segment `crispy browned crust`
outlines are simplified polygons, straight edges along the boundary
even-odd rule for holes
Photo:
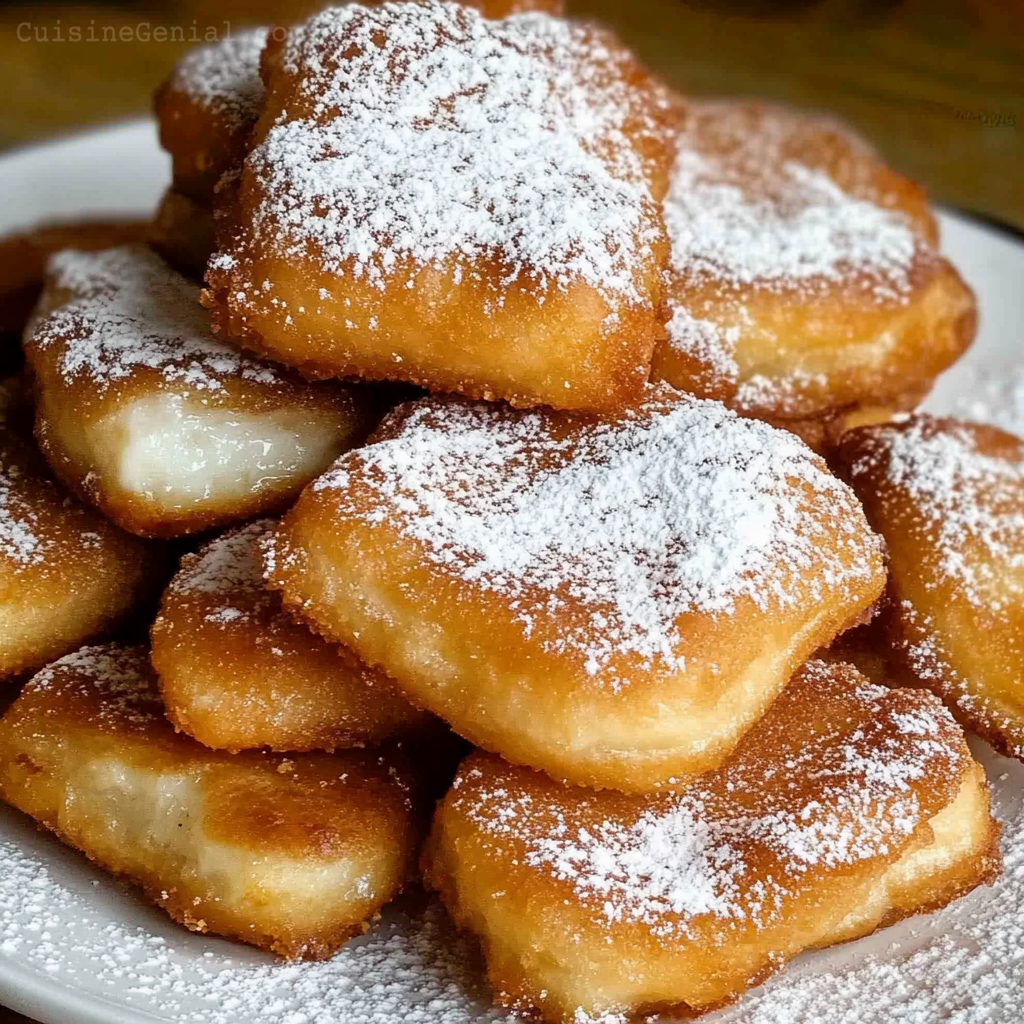
[[[1024,703],[1016,681],[1024,670],[1024,653],[1019,640],[1024,623],[1024,608],[1019,600],[1020,570],[1011,564],[1015,541],[1010,536],[1010,559],[965,538],[956,556],[969,567],[990,572],[1003,585],[972,599],[963,580],[945,571],[941,537],[942,525],[907,489],[887,476],[892,443],[913,431],[930,438],[966,437],[970,454],[1000,462],[1009,470],[1024,465],[1024,441],[995,427],[918,414],[897,423],[862,427],[842,435],[831,459],[861,498],[872,526],[885,538],[891,558],[887,596],[872,643],[881,650],[899,684],[926,687],[940,695],[958,721],[1006,756],[1024,759]],[[958,486],[965,506],[973,507],[979,526],[988,518],[992,526],[1024,513],[1024,476],[1019,484],[1006,483],[998,499],[984,481],[961,480]]]
[[[800,809],[828,799],[853,831],[860,823],[839,792],[829,792],[828,771],[801,773],[800,779],[787,778],[793,756],[821,768],[830,762],[830,750],[853,749],[876,758],[880,774],[911,750],[903,715],[938,715],[939,731],[923,730],[918,739],[929,763],[911,786],[921,808],[913,833],[883,844],[855,865],[794,864],[793,873],[732,830],[729,845],[741,844],[744,865],[755,865],[761,898],[783,910],[763,932],[742,920],[717,921],[707,914],[689,917],[689,930],[659,940],[624,913],[609,920],[604,889],[594,905],[582,904],[569,875],[530,863],[531,837],[591,835],[657,810],[659,797],[623,797],[568,787],[560,791],[538,774],[510,767],[478,752],[465,763],[439,812],[422,861],[427,883],[439,891],[458,924],[481,939],[497,1004],[555,1024],[571,1021],[582,999],[574,967],[604,994],[606,982],[619,995],[614,1004],[581,1005],[583,1013],[613,1011],[637,1022],[657,1012],[691,1019],[729,1004],[779,970],[798,952],[860,937],[915,914],[931,912],[1000,875],[999,826],[990,816],[983,770],[971,757],[961,732],[929,696],[913,690],[882,690],[867,698],[858,689],[866,683],[850,665],[821,663],[797,677],[789,691],[747,737],[728,764],[694,783],[711,815],[741,821],[751,806]],[[651,986],[662,992],[669,986],[703,992],[702,998],[649,1002],[640,993]],[[939,867],[912,857],[937,843],[954,844]],[[961,814],[944,822],[941,841],[931,825],[956,806]],[[634,980],[623,989],[613,977],[620,971]],[[716,791],[731,794],[722,808],[713,801]],[[633,990],[638,996],[627,1006],[621,993]],[[871,896],[884,884],[885,903]],[[851,775],[851,794],[864,783]],[[675,920],[667,908],[659,920]]]
[[[254,753],[233,756],[211,751],[176,733],[166,720],[144,649],[88,648],[49,667],[28,684],[0,722],[0,795],[105,869],[137,883],[152,901],[189,929],[232,937],[290,958],[325,959],[366,926],[413,875],[425,791],[409,777],[406,758],[398,750],[280,756]],[[207,851],[213,867],[206,868],[199,851]],[[355,886],[355,877],[365,877],[365,892]],[[161,807],[149,805],[159,791]],[[114,783],[103,773],[115,769]]]

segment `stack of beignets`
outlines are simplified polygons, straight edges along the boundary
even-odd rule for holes
[[[0,721],[0,795],[109,869],[132,879],[179,921],[295,957],[329,956],[413,879],[431,796],[445,788],[419,868],[458,922],[480,938],[497,1002],[557,1024],[620,1023],[670,1010],[696,1015],[735,999],[794,956],[941,906],[998,874],[1000,854],[984,776],[956,719],[1019,757],[1023,748],[1024,443],[994,431],[920,417],[892,423],[972,341],[974,296],[937,249],[937,228],[922,189],[889,170],[865,142],[830,121],[753,103],[689,100],[661,85],[608,30],[559,18],[557,2],[427,0],[330,8],[291,28],[257,29],[187,55],[157,94],[156,109],[174,175],[147,244],[57,253],[24,338],[28,373],[0,386],[0,588],[1,678],[40,669]],[[166,589],[145,645],[79,646],[119,630],[145,581]],[[182,538],[205,530],[167,582],[145,537]],[[451,754],[476,744],[452,781]],[[970,643],[981,621],[995,648]],[[32,406],[39,455],[25,427]]]

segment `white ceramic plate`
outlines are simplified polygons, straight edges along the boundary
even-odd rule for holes
[[[50,1024],[133,1024],[182,1021],[204,1024],[468,1024],[505,1018],[488,1007],[473,955],[451,933],[437,908],[393,910],[377,928],[325,965],[283,966],[245,947],[189,934],[10,810],[0,808],[0,1002]],[[1006,880],[928,918],[917,919],[838,949],[799,958],[786,972],[724,1014],[706,1018],[708,1024],[929,1024],[946,1020],[966,1024],[1019,1024],[1024,1006],[1024,858],[1024,766],[997,758],[978,744],[994,785],[997,811],[1005,824]],[[136,122],[0,158],[0,232],[44,221],[86,214],[135,213],[151,210],[168,176],[168,161],[158,150],[152,124]],[[1024,424],[1024,243],[958,216],[942,216],[946,250],[978,293],[982,314],[980,338],[970,354],[938,387],[929,405],[936,410],[968,410],[1013,424]]]

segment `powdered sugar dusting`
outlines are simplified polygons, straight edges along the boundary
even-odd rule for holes
[[[146,246],[134,245],[97,252],[63,251],[50,258],[50,287],[71,292],[70,300],[41,319],[34,328],[28,345],[41,349],[60,348],[60,370],[69,382],[85,377],[101,391],[145,368],[158,371],[167,384],[200,391],[223,391],[225,377],[240,377],[248,382],[270,385],[282,380],[274,365],[257,361],[213,339],[207,312],[199,305],[195,285],[167,266]]]
[[[29,566],[42,563],[48,544],[37,532],[37,513],[19,492],[18,481],[25,471],[16,461],[10,460],[6,453],[0,450],[0,555],[7,564],[4,570],[17,572]]]
[[[188,52],[176,65],[171,77],[170,86],[186,95],[197,105],[223,118],[232,129],[256,122],[264,99],[264,89],[260,73],[260,56],[267,40],[268,28],[261,27],[233,34],[211,45],[199,47]]]
[[[298,100],[310,113],[296,120],[286,110],[246,161],[265,195],[250,224],[254,240],[306,258],[312,248],[326,273],[364,278],[380,289],[396,273],[403,284],[413,268],[457,260],[456,278],[478,276],[480,260],[497,261],[503,269],[494,285],[501,294],[515,282],[542,294],[581,279],[612,301],[640,302],[634,274],[658,233],[640,159],[623,132],[625,121],[642,113],[624,80],[606,66],[616,58],[605,35],[592,28],[533,13],[490,22],[477,12],[450,2],[330,8],[289,31],[281,66],[298,84]]]
[[[162,706],[146,649],[142,647],[125,647],[109,644],[97,646],[86,646],[53,662],[37,673],[27,684],[24,692],[75,689],[85,692],[95,688],[103,697],[99,720],[108,719],[118,727],[127,721],[139,724],[156,720],[163,721]]]
[[[959,771],[963,756],[956,742],[957,729],[947,711],[931,698],[864,686],[848,696],[865,710],[863,725],[847,734],[840,733],[846,712],[802,749],[776,754],[777,738],[765,740],[772,753],[762,759],[760,749],[743,748],[728,766],[701,778],[681,794],[641,801],[623,817],[591,823],[600,803],[581,796],[578,807],[568,807],[563,790],[554,789],[551,801],[516,791],[516,784],[498,778],[491,789],[457,780],[458,806],[497,842],[511,839],[525,844],[525,863],[571,885],[578,900],[602,927],[636,921],[655,937],[671,942],[694,934],[702,917],[732,920],[760,928],[779,923],[809,872],[821,873],[895,853],[931,814],[921,807],[913,783]],[[835,687],[827,666],[812,661],[797,686],[808,689]],[[770,729],[790,727],[782,714]]]
[[[737,416],[718,403],[692,399],[663,386],[648,392],[648,401],[618,422],[564,427],[568,421],[543,412],[514,413],[498,406],[427,400],[412,408],[396,436],[342,457],[315,487],[341,491],[337,515],[389,522],[423,544],[428,558],[476,586],[509,596],[527,633],[563,602],[583,607],[557,639],[541,641],[557,651],[576,652],[595,681],[616,687],[629,681],[620,677],[614,661],[623,654],[649,668],[654,662],[677,668],[678,622],[685,613],[725,614],[744,598],[763,608],[825,598],[869,577],[879,548],[851,494],[795,436]]]
[[[196,593],[209,594],[222,594],[238,590],[263,589],[263,573],[258,546],[277,523],[272,519],[261,519],[225,533],[208,543],[196,555],[186,556],[182,568],[172,581],[171,590],[183,595]]]
[[[724,156],[701,152],[699,141],[681,133],[671,190],[665,204],[665,219],[671,244],[671,265],[676,274],[696,285],[714,281],[724,288],[750,286],[811,290],[850,280],[854,274],[869,278],[876,295],[889,302],[906,301],[909,272],[921,243],[912,226],[897,213],[847,193],[825,171],[782,156],[780,139],[773,133],[771,119],[766,119],[760,130],[737,140]]]
[[[212,609],[205,617],[210,623],[226,625],[249,618],[253,606],[264,606],[280,601],[278,597],[265,589],[260,546],[276,526],[276,519],[261,519],[223,534],[208,543],[198,553],[184,556],[180,569],[169,586],[170,592],[185,598],[195,595],[213,595],[222,597],[226,603]],[[236,607],[236,601],[246,607]]]
[[[983,455],[968,424],[934,420],[921,414],[908,424],[878,430],[864,453],[849,468],[854,480],[884,464],[888,481],[911,499],[934,537],[936,568],[941,577],[956,581],[967,600],[979,607],[999,607],[1020,584],[1015,578],[1024,567],[1024,515],[1019,511],[1024,497],[1024,460]],[[978,557],[979,547],[985,557]]]
[[[667,303],[670,315],[665,327],[669,343],[677,350],[690,356],[713,373],[716,377],[729,382],[737,382],[739,375],[739,368],[735,358],[735,348],[740,334],[739,327],[726,327],[712,320],[698,319],[691,314],[685,304],[670,298]]]

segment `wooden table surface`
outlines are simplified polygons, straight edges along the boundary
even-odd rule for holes
[[[703,94],[759,95],[802,106],[835,111],[867,133],[898,169],[926,183],[936,199],[1024,229],[1024,4],[1018,0],[668,0],[575,0],[571,9],[613,22],[652,66],[684,91]],[[150,92],[188,43],[158,40],[158,25],[188,37],[256,21],[287,20],[298,5],[274,0],[169,0],[144,7],[0,5],[0,149],[148,111]],[[85,38],[91,27],[100,41],[68,42],[73,25]],[[0,1024],[25,1024],[25,1018],[0,1008]]]

